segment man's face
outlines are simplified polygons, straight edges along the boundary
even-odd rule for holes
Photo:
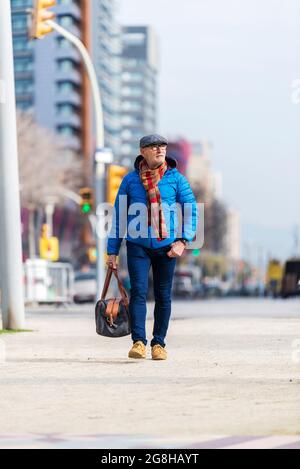
[[[167,145],[154,145],[156,144],[146,147],[140,149],[141,155],[144,157],[148,164],[149,168],[153,169],[161,165],[164,161],[166,157],[166,155]]]

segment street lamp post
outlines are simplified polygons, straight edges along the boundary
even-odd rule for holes
[[[72,43],[78,50],[81,55],[84,64],[90,81],[94,108],[96,136],[96,148],[94,158],[94,184],[96,205],[97,221],[96,237],[97,249],[97,280],[98,292],[100,292],[104,283],[104,264],[105,240],[103,236],[99,236],[99,226],[104,225],[104,212],[101,205],[106,201],[105,188],[106,164],[112,163],[113,159],[112,151],[104,148],[104,125],[102,105],[100,89],[98,83],[96,72],[90,56],[86,48],[80,39],[56,23],[52,20],[48,20],[47,24],[56,31]]]
[[[2,293],[1,297],[2,317],[3,329],[23,329],[25,322],[23,288],[22,253],[19,178],[17,140],[15,98],[14,75],[10,0],[1,0],[0,27],[0,84],[1,88],[0,99],[0,273]]]

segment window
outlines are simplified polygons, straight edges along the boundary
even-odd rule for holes
[[[122,153],[127,155],[132,153],[132,149],[131,145],[125,144],[126,145],[122,145],[121,149]]]
[[[19,58],[14,60],[14,66],[15,72],[25,72],[32,71],[33,69],[33,65],[31,60],[27,58]]]
[[[14,31],[22,29],[26,29],[27,27],[27,20],[26,16],[18,15],[17,16],[13,16],[12,21],[12,26]]]
[[[17,80],[15,86],[17,95],[18,94],[28,94],[33,92],[33,82],[30,80]]]
[[[59,114],[59,115],[64,116],[70,116],[74,114],[74,112],[76,112],[74,108],[71,104],[62,104],[57,106],[57,110]]]
[[[76,135],[76,131],[70,126],[64,125],[66,126],[59,126],[57,127],[57,131],[63,136],[67,137],[71,137],[75,135]]]
[[[70,47],[70,42],[65,38],[59,37],[58,39],[57,37],[58,47],[61,48],[66,48]]]
[[[32,7],[32,0],[11,0],[12,9],[13,8],[31,7]]]
[[[123,87],[122,90],[122,96],[143,97],[143,90],[141,87],[133,86],[131,87]]]
[[[121,105],[122,110],[125,111],[142,111],[142,104],[139,102],[124,101]]]
[[[133,135],[131,131],[127,129],[126,129],[122,131],[122,138],[126,140],[131,139]]]
[[[29,49],[30,47],[29,42],[28,42],[26,37],[18,37],[13,39],[13,46],[15,51],[25,51]]]
[[[57,84],[57,88],[59,93],[65,93],[77,91],[77,89],[75,85],[73,83],[69,82],[58,82]]]
[[[143,81],[144,76],[140,73],[129,72],[125,72],[122,74],[122,78],[123,82],[127,82],[134,81],[140,82]]]
[[[33,104],[32,101],[25,101],[19,102],[17,99],[17,108],[22,110],[25,111],[26,111],[32,108]]]
[[[66,27],[66,28],[71,27],[75,24],[75,21],[73,17],[69,15],[65,15],[67,16],[63,16],[59,17],[59,21],[60,25]]]
[[[127,115],[125,115],[121,117],[122,125],[139,125],[141,121],[140,120],[140,119],[135,116]]]
[[[73,61],[69,59],[64,59],[66,60],[62,60],[58,61],[58,67],[59,71],[64,72],[70,72],[74,70],[75,69],[75,65]]]
[[[145,43],[146,37],[144,33],[125,33],[122,38],[125,45],[142,45]]]

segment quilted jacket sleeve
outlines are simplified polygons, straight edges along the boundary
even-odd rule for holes
[[[182,210],[182,218],[183,224],[182,231],[182,235],[177,238],[184,238],[189,242],[193,241],[196,234],[198,223],[199,214],[198,211],[197,202],[193,192],[189,183],[185,176],[178,172],[179,176],[177,190],[177,202],[181,204]]]
[[[107,245],[107,255],[118,255],[121,245],[123,239],[126,233],[127,227],[127,221],[128,199],[128,174],[123,180],[121,184],[118,192],[116,198],[114,206],[114,211],[112,223],[112,227],[108,236]],[[122,196],[127,196],[127,204],[120,204]]]

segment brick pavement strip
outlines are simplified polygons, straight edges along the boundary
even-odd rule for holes
[[[275,444],[282,447],[300,444],[300,365],[293,345],[300,339],[300,301],[296,300],[290,302],[261,300],[223,300],[202,302],[174,302],[173,315],[168,340],[169,359],[163,363],[150,360],[150,349],[147,360],[137,361],[126,358],[131,339],[108,339],[97,336],[94,330],[93,306],[64,310],[30,312],[26,327],[35,332],[1,336],[2,351],[6,360],[0,360],[0,405],[2,445],[4,436],[27,435],[69,435],[67,439],[71,442],[71,435],[86,435],[106,435],[111,442],[121,439],[127,448],[137,439],[141,442],[159,441],[164,444],[171,439],[178,448],[182,442],[196,448],[203,440],[202,435],[212,435],[210,440],[218,445],[223,443],[217,439],[229,439],[227,446]],[[147,323],[148,336],[150,340],[153,323],[151,318]],[[232,440],[231,434],[246,440]],[[271,442],[270,437],[285,437],[275,441]],[[83,439],[83,445],[92,443]],[[34,441],[33,437],[26,442]]]

